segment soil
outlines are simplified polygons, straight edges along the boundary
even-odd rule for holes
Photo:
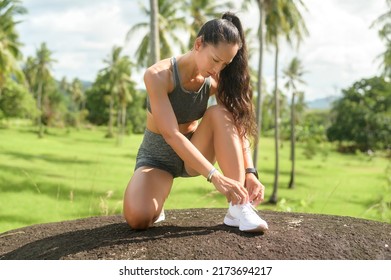
[[[226,226],[222,223],[226,209],[190,209],[188,210],[166,210],[166,220],[145,231],[137,231],[129,228],[122,216],[94,217],[70,221],[30,226],[6,232],[0,235],[0,260],[27,260],[62,259],[85,260],[109,259],[119,260],[123,259],[142,260],[224,260],[257,259],[274,260],[348,259],[353,260],[361,259],[366,260],[374,259],[391,260],[391,224],[340,216],[262,211],[261,215],[269,224],[269,230],[264,234],[244,233],[235,228]]]

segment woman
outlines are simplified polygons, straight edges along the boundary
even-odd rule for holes
[[[227,199],[230,203],[228,212],[224,219],[226,225],[238,227],[241,231],[262,232],[268,229],[267,223],[256,214],[252,205],[258,205],[264,198],[264,187],[258,180],[258,176],[251,159],[250,142],[256,131],[252,101],[252,95],[249,85],[249,74],[244,34],[239,18],[230,13],[225,13],[222,18],[209,21],[199,31],[192,50],[182,55],[160,61],[148,68],[144,75],[144,80],[148,94],[147,103],[147,121],[145,134],[137,156],[135,171],[125,191],[123,212],[126,220],[132,229],[146,229],[159,219],[164,219],[163,205],[170,192],[174,177],[205,176]],[[207,108],[209,95],[216,95],[217,105]],[[221,173],[212,165],[217,161],[223,173]]]

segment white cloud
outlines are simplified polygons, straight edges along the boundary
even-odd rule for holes
[[[125,35],[132,25],[138,21],[143,20],[138,11],[138,3],[134,1],[119,0],[115,1],[53,1],[25,1],[24,5],[29,11],[17,28],[21,34],[21,40],[25,45],[23,49],[25,56],[33,55],[42,42],[46,42],[49,49],[53,51],[53,57],[58,61],[54,66],[54,73],[57,79],[66,76],[70,79],[77,77],[86,80],[94,81],[98,70],[104,67],[103,59],[107,57],[114,45],[124,46]],[[132,46],[126,46],[125,51],[132,51]]]
[[[369,77],[378,74],[378,62],[374,59],[384,50],[384,46],[378,37],[376,29],[370,27],[373,21],[381,15],[386,9],[385,1],[381,0],[374,1],[360,0],[326,0],[322,1],[314,0],[303,1],[308,9],[302,13],[310,34],[301,44],[298,53],[282,42],[279,55],[279,67],[280,71],[285,68],[294,56],[299,56],[307,72],[304,78],[308,84],[304,87],[307,100],[338,94],[337,90],[347,87],[359,79]],[[274,86],[274,52],[272,47],[270,52],[265,52],[264,57],[265,61],[263,72],[270,92]],[[257,28],[259,15],[255,4],[243,21],[245,27]],[[254,57],[251,64],[256,67],[258,58]],[[279,87],[283,84],[280,78]]]
[[[136,23],[148,21],[141,13],[138,0],[51,0],[26,0],[22,3],[29,10],[29,14],[23,17],[23,21],[18,27],[21,37],[21,41],[25,43],[23,50],[25,56],[34,55],[41,42],[47,42],[48,48],[54,52],[53,57],[58,61],[54,66],[54,71],[56,78],[61,79],[63,75],[71,79],[75,77],[91,81],[95,79],[97,71],[104,67],[103,59],[107,57],[114,45],[124,45],[125,36],[130,27]],[[310,35],[301,45],[298,56],[303,62],[305,68],[308,72],[304,77],[307,83],[305,89],[307,100],[336,94],[338,89],[345,88],[358,79],[372,76],[378,74],[378,62],[374,59],[384,50],[384,46],[378,37],[376,29],[369,28],[372,22],[385,11],[386,5],[384,0],[371,1],[363,0],[304,0],[309,11],[303,13]],[[270,91],[273,86],[274,60],[274,51],[265,52],[264,74]],[[242,18],[244,26],[256,29],[258,25],[258,12],[255,3],[253,8],[247,12],[242,11],[237,14]],[[296,54],[291,47],[282,44],[280,52],[280,72]],[[132,42],[126,45],[124,52],[132,56],[139,42]],[[139,72],[134,79],[141,81]],[[257,62],[256,57],[252,63],[256,68]],[[144,4],[148,5],[148,1],[144,0]],[[282,83],[280,78],[280,88]]]

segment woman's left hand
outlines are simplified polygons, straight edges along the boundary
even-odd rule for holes
[[[249,173],[247,174],[246,175],[245,182],[245,186],[247,190],[249,195],[249,199],[255,207],[261,203],[264,199],[264,196],[265,188],[262,184],[256,177],[253,173]]]

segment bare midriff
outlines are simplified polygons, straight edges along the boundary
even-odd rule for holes
[[[182,134],[186,134],[195,131],[198,126],[198,121],[196,120],[194,121],[182,124],[178,124],[179,130]],[[147,120],[146,125],[147,129],[154,133],[161,134],[156,124],[155,123],[153,115],[151,113],[147,111]]]

